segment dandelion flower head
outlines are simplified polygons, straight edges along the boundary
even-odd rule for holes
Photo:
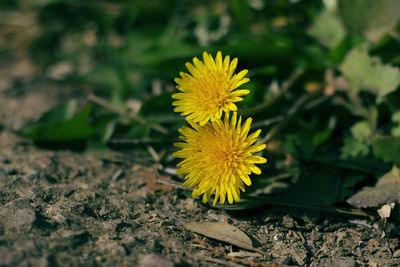
[[[203,126],[193,122],[189,121],[192,127],[183,127],[178,131],[183,135],[179,137],[185,142],[178,142],[173,145],[181,149],[173,154],[173,156],[185,159],[176,166],[180,167],[177,174],[186,174],[183,187],[196,186],[191,196],[196,197],[203,194],[202,203],[207,202],[215,191],[214,205],[219,199],[221,204],[225,203],[226,198],[231,205],[234,201],[238,202],[240,199],[240,191],[245,191],[244,184],[250,187],[251,183],[249,175],[252,173],[261,174],[261,170],[254,164],[261,164],[267,161],[265,158],[258,156],[252,154],[262,150],[267,146],[264,144],[254,144],[262,130],[258,130],[248,136],[252,118],[248,118],[244,124],[241,123],[241,116],[237,121],[237,115],[235,111],[229,120],[229,113],[225,113],[224,120],[220,119],[207,123]]]
[[[242,89],[236,90],[241,85],[249,81],[249,79],[244,77],[248,71],[243,70],[236,74],[234,74],[238,61],[237,57],[231,61],[228,55],[223,60],[221,52],[218,52],[215,59],[205,51],[203,54],[203,62],[195,57],[192,64],[187,61],[186,66],[191,74],[180,72],[180,78],[176,78],[177,88],[180,92],[172,95],[172,98],[177,99],[173,103],[175,112],[179,112],[183,116],[187,116],[186,119],[198,123],[202,125],[206,124],[209,120],[214,121],[221,118],[222,112],[237,111],[236,102],[243,100],[240,96],[248,94],[249,90]]]

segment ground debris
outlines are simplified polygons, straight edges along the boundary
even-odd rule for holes
[[[153,177],[158,179],[154,169],[138,165],[134,168],[128,164],[100,160],[93,152],[50,151],[41,150],[26,142],[21,150],[20,139],[14,138],[2,151],[0,162],[0,247],[0,264],[5,266],[28,265],[37,266],[76,265],[126,266],[146,263],[140,255],[154,255],[147,258],[161,257],[164,266],[171,264],[187,264],[197,266],[227,265],[268,266],[296,265],[309,266],[324,266],[330,264],[341,264],[367,266],[372,264],[387,265],[398,263],[400,244],[397,236],[386,236],[384,245],[377,228],[331,218],[312,218],[267,211],[250,216],[242,212],[238,213],[211,208],[185,194],[181,188],[154,188],[147,186],[147,179],[140,171],[148,169]],[[244,233],[247,241],[232,245],[210,240],[212,251],[193,240],[193,234],[182,226],[188,221],[229,225]],[[247,249],[256,247],[261,251],[254,255],[239,249],[244,243]],[[366,218],[365,224],[372,225],[377,223]],[[3,130],[2,138],[13,135]],[[115,180],[115,175],[123,172],[123,176]]]
[[[310,265],[312,266],[316,266],[335,267],[352,267],[356,266],[355,260],[351,258],[347,257],[333,257],[335,258],[324,259],[319,262],[319,265]]]
[[[140,261],[139,264],[140,267],[172,267],[174,266],[173,262],[162,256],[161,255],[152,253],[153,254],[148,254],[144,256],[143,257]]]
[[[27,232],[31,229],[32,225],[36,218],[35,212],[31,206],[29,199],[18,199],[8,203],[2,207],[0,207],[0,220],[5,226],[6,232],[14,232],[12,231],[21,232]]]
[[[253,247],[252,240],[244,233],[236,227],[223,222],[192,222],[185,223],[185,228],[196,233],[204,235],[211,238],[226,242],[245,249],[252,250],[258,250]]]

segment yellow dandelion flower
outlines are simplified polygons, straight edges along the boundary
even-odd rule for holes
[[[263,150],[266,146],[265,144],[254,144],[262,130],[258,130],[248,136],[252,119],[248,118],[242,126],[241,121],[242,119],[240,115],[238,122],[236,112],[234,112],[230,121],[229,118],[229,113],[225,113],[224,121],[220,119],[202,126],[196,123],[189,121],[193,128],[187,127],[183,127],[178,131],[183,135],[179,137],[185,142],[174,143],[174,145],[182,150],[173,153],[173,157],[185,159],[176,166],[180,167],[177,174],[187,174],[185,178],[184,187],[192,186],[196,186],[192,194],[194,198],[204,193],[202,200],[205,204],[215,190],[214,206],[219,198],[221,204],[225,203],[226,196],[229,203],[238,202],[240,199],[240,191],[245,191],[244,184],[250,187],[251,181],[249,176],[252,172],[256,174],[261,174],[261,170],[254,164],[261,164],[266,162],[265,158],[253,155],[253,153]]]
[[[235,90],[250,79],[243,77],[249,72],[245,69],[234,75],[238,60],[236,57],[231,61],[228,55],[223,60],[221,52],[218,52],[215,59],[205,51],[203,54],[203,62],[195,57],[193,60],[194,65],[188,62],[186,64],[187,69],[189,70],[190,74],[182,72],[180,74],[181,78],[176,78],[177,88],[181,92],[173,94],[172,98],[176,99],[173,103],[175,112],[179,112],[183,116],[187,116],[186,119],[197,122],[202,126],[210,120],[214,121],[221,118],[222,112],[236,111],[238,107],[233,103],[243,100],[240,96],[248,94],[250,90]]]

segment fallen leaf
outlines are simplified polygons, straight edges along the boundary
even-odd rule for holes
[[[367,187],[362,190],[347,200],[348,203],[355,207],[360,208],[377,207],[383,204],[394,203],[400,203],[400,171],[398,167],[394,166],[391,171],[382,176],[378,181],[375,187]]]
[[[377,211],[379,215],[382,219],[386,219],[390,217],[391,211],[394,208],[395,204],[393,203],[389,203],[391,204],[386,204],[384,205]]]
[[[189,222],[183,225],[185,228],[193,232],[218,240],[234,245],[238,247],[243,248],[248,250],[259,251],[258,249],[254,248],[251,239],[243,232],[239,229],[232,225],[222,222]]]
[[[150,190],[161,191],[170,191],[174,188],[170,185],[162,184],[157,183],[157,180],[169,180],[165,177],[160,175],[157,170],[156,166],[152,166],[154,167],[144,167],[139,171],[138,175],[144,180],[140,181],[147,186]]]

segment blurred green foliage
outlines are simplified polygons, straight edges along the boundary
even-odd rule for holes
[[[170,94],[175,91],[173,80],[184,69],[184,63],[206,51],[213,53],[220,50],[223,54],[239,58],[238,69],[249,68],[251,94],[239,105],[239,111],[254,118],[254,125],[262,128],[264,134],[273,133],[268,141],[266,156],[270,160],[252,191],[268,187],[270,192],[287,187],[293,198],[330,204],[344,201],[361,187],[388,170],[400,160],[400,53],[400,0],[381,1],[369,0],[346,1],[342,0],[307,1],[295,0],[252,0],[186,1],[182,0],[112,1],[43,0],[39,1],[18,0],[13,2],[0,2],[3,12],[18,12],[32,15],[36,25],[27,25],[36,29],[26,46],[34,63],[42,70],[43,76],[51,82],[82,88],[83,95],[96,95],[106,102],[94,101],[77,113],[75,101],[54,108],[22,132],[25,136],[42,143],[62,143],[79,140],[103,147],[140,149],[140,145],[152,144],[158,150],[171,150],[170,143],[177,138],[177,130],[183,123],[181,118],[172,112]],[[277,173],[291,173],[280,182],[269,178]],[[300,68],[304,71],[284,89],[292,74]],[[163,163],[173,165],[172,157],[164,157]]]

